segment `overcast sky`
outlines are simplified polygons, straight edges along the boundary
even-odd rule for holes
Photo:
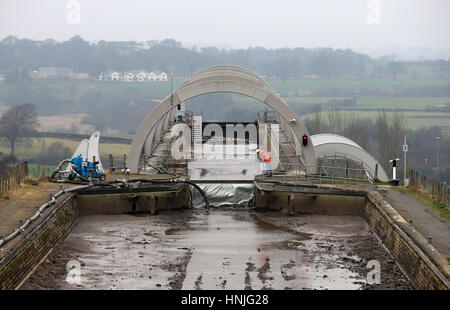
[[[0,0],[0,39],[12,34],[21,38],[66,40],[78,34],[88,41],[109,40],[131,40],[142,41],[172,38],[188,46],[218,46],[228,48],[245,48],[250,46],[277,47],[323,47],[364,49],[373,48],[380,49],[394,47],[400,48],[417,47],[426,47],[436,49],[450,49],[450,0],[444,0],[233,0],[17,0]],[[79,15],[75,4],[79,2]]]

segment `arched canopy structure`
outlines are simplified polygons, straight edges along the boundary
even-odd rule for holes
[[[360,146],[353,141],[343,136],[331,134],[317,134],[310,137],[314,148],[317,158],[343,158],[351,160],[358,163],[362,163],[364,170],[368,171],[373,177],[375,173],[375,167],[378,163],[378,170],[377,177],[380,181],[387,182],[389,179],[385,171],[375,158],[374,158]]]
[[[248,96],[260,101],[266,104],[276,111],[281,127],[295,146],[297,156],[302,155],[307,168],[312,167],[316,165],[316,158],[312,144],[310,143],[306,146],[301,146],[300,142],[303,135],[309,136],[308,132],[297,115],[277,93],[260,77],[256,74],[246,69],[236,66],[222,65],[207,68],[198,72],[190,77],[179,86],[157,106],[151,111],[140,126],[133,141],[129,155],[128,166],[132,172],[138,172],[140,159],[143,154],[151,154],[153,143],[161,138],[161,134],[169,128],[174,119],[175,112],[178,105],[191,98],[205,94],[217,92],[227,92],[240,94]]]

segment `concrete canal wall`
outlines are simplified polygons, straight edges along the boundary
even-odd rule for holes
[[[77,221],[79,214],[79,210],[75,198],[75,194],[68,194],[50,210],[48,214],[41,216],[41,219],[27,232],[16,240],[10,241],[13,243],[5,247],[1,257],[0,266],[0,289],[6,290],[10,290],[18,288],[28,276],[50,252],[57,243],[68,235]]]
[[[405,274],[416,289],[425,290],[445,290],[450,289],[447,270],[449,265],[444,259],[439,257],[439,253],[432,248],[418,232],[415,232],[416,236],[414,240],[393,221],[407,223],[398,213],[391,217],[385,208],[392,208],[389,205],[382,207],[368,194],[367,203],[364,212],[364,217],[371,228],[377,235],[395,258]],[[434,257],[430,258],[426,253],[429,248]]]
[[[399,227],[398,223],[404,221],[398,214],[394,215],[386,208],[384,200],[381,204],[373,198],[374,193],[366,192],[364,196],[361,191],[350,191],[339,189],[325,189],[322,195],[316,188],[300,189],[293,191],[290,187],[284,193],[279,186],[274,192],[255,189],[255,204],[257,208],[266,208],[286,211],[290,213],[314,213],[330,215],[362,215],[372,229],[395,258],[397,262],[414,287],[418,289],[449,289],[447,261],[435,256],[431,257],[427,250],[427,246],[416,231],[416,237],[411,237],[409,232]],[[45,214],[31,227],[4,248],[1,253],[0,270],[0,289],[17,289],[46,257],[59,241],[64,239],[74,226],[79,216],[87,214],[117,214],[135,212],[150,212],[154,214],[160,209],[174,209],[188,206],[189,198],[185,188],[168,191],[144,192],[133,191],[117,193],[97,191],[66,195]]]

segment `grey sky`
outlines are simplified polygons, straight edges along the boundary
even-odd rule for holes
[[[426,47],[436,49],[450,49],[450,17],[450,0],[372,0],[380,3],[380,24],[370,24],[366,21],[369,10],[366,6],[371,0],[311,0],[307,1],[293,0],[147,0],[77,0],[80,4],[80,24],[68,24],[67,17],[69,11],[66,7],[68,0],[0,0],[0,39],[12,34],[21,38],[66,40],[75,35],[80,35],[85,39],[92,41],[105,40],[132,40],[141,41],[171,38],[181,41],[184,45],[213,46],[236,48],[253,46],[276,47],[324,47],[366,49],[373,48],[382,49],[389,48]]]

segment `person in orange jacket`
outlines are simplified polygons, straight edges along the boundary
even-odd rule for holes
[[[272,171],[270,166],[271,158],[264,150],[257,149],[256,152],[258,156],[258,158],[263,162],[263,166],[265,164],[267,168],[268,174],[270,176],[272,175]],[[263,172],[264,174],[264,170],[263,168]]]

